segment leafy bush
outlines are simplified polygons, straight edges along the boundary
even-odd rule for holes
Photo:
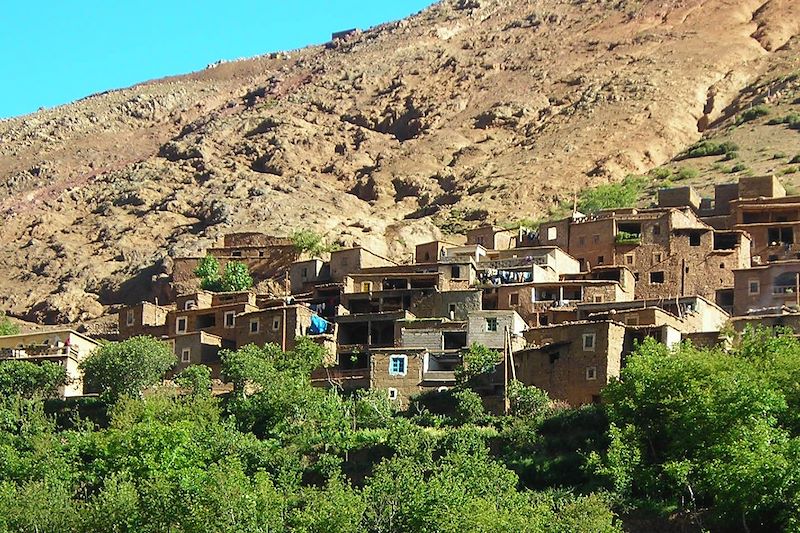
[[[641,235],[639,234],[622,231],[618,231],[615,237],[615,244],[638,244],[641,239]]]
[[[800,114],[792,113],[781,117],[777,117],[770,120],[768,122],[769,125],[778,125],[783,124],[787,125],[791,129],[800,129]]]
[[[734,165],[730,168],[730,173],[735,173],[744,171],[748,171],[748,167],[743,163],[738,163]]]
[[[48,361],[36,364],[27,361],[7,360],[0,362],[0,396],[5,397],[17,395],[27,398],[36,397],[47,398],[55,395],[59,387],[65,385],[69,382],[65,367]]]
[[[466,383],[479,376],[493,371],[497,363],[502,360],[502,356],[499,352],[490,349],[483,345],[473,343],[463,355],[462,362],[455,370],[455,375],[457,382],[461,384]]]
[[[174,366],[177,361],[169,345],[154,338],[145,336],[136,336],[120,342],[105,343],[80,363],[80,368],[84,374],[85,384],[90,388],[101,391],[102,397],[109,402],[114,402],[122,396],[139,396],[145,388],[152,386],[162,380],[166,372]]]
[[[739,125],[756,119],[764,116],[769,115],[770,112],[768,107],[762,104],[763,105],[757,105],[749,108],[737,116],[736,120],[736,124]]]
[[[486,415],[481,398],[477,393],[469,389],[462,389],[455,392],[453,395],[456,400],[456,420],[462,424],[479,424],[483,422],[486,417]]]
[[[725,155],[730,153],[734,153],[738,151],[738,147],[735,143],[727,141],[726,142],[718,143],[707,140],[703,140],[693,145],[683,154],[681,158],[684,159],[720,155]]]
[[[210,368],[205,365],[190,365],[183,370],[176,376],[175,381],[178,386],[186,390],[190,396],[194,397],[209,396],[212,386]]]
[[[318,256],[333,250],[333,247],[326,242],[323,236],[311,230],[305,229],[301,229],[293,232],[290,236],[291,241],[296,249],[301,252],[305,252],[315,256]]]
[[[524,418],[533,418],[542,417],[550,411],[550,406],[551,402],[546,392],[532,386],[527,386],[516,380],[512,380],[508,385],[508,395],[512,415]]]
[[[793,156],[791,160],[788,162],[791,164],[800,164],[800,154],[796,154],[798,155]]]
[[[207,254],[200,262],[194,272],[200,279],[202,289],[214,292],[230,292],[243,291],[252,288],[254,282],[246,264],[238,261],[231,261],[226,264],[224,274],[220,275],[220,262],[214,257]]]
[[[226,264],[225,272],[220,281],[220,287],[222,291],[229,292],[244,291],[253,287],[254,282],[247,265],[242,262],[236,261],[231,261]]]
[[[650,170],[649,174],[653,179],[661,181],[670,179],[672,175],[672,170],[666,167],[660,167]]]
[[[681,167],[677,173],[675,179],[677,180],[694,179],[699,176],[699,172],[697,169],[690,167]]]
[[[584,190],[579,194],[578,204],[578,208],[581,212],[588,213],[593,213],[605,209],[630,207],[634,206],[645,189],[647,184],[647,180],[641,176],[630,175],[625,177],[622,182],[602,185]]]

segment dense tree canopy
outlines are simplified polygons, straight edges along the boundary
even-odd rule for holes
[[[178,361],[167,344],[151,337],[137,336],[123,341],[106,343],[81,362],[80,367],[84,375],[84,379],[88,388],[97,390],[112,401],[123,395],[132,395],[137,396],[146,388],[159,382],[167,371]]]
[[[541,391],[515,382],[510,386],[511,416],[489,416],[477,395],[466,386],[418,399],[407,411],[399,411],[380,390],[348,395],[311,386],[309,371],[322,361],[322,348],[302,338],[294,351],[283,353],[276,345],[249,346],[223,354],[223,370],[235,385],[234,393],[219,398],[208,394],[208,370],[190,366],[175,379],[180,388],[159,388],[143,397],[138,392],[172,364],[152,338],[104,346],[84,368],[107,386],[103,404],[90,399],[69,403],[42,402],[38,396],[52,386],[50,370],[0,366],[0,531],[153,532],[304,531],[371,532],[440,531],[620,532],[620,516],[636,511],[664,524],[677,511],[697,529],[771,531],[800,528],[800,445],[798,433],[800,343],[786,332],[747,331],[730,351],[682,346],[673,350],[648,339],[630,356],[621,377],[604,391],[605,405],[570,409],[548,402]],[[105,370],[115,363],[151,368],[128,379]]]

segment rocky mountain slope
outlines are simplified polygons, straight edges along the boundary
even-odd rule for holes
[[[124,90],[95,95],[66,106],[0,122],[0,281],[0,308],[24,319],[54,323],[91,319],[112,304],[145,298],[150,277],[169,268],[169,257],[197,253],[226,231],[255,229],[282,235],[299,228],[311,228],[346,246],[357,242],[385,253],[405,254],[414,243],[440,235],[442,226],[539,217],[579,190],[663,165],[701,137],[730,127],[740,111],[774,96],[773,89],[789,94],[797,88],[789,75],[799,70],[800,5],[794,0],[444,0],[419,14],[322,46],[219,65],[197,73],[149,82]],[[798,142],[797,131],[785,130],[786,143]]]

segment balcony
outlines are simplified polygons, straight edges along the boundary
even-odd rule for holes
[[[790,285],[777,285],[773,286],[772,293],[774,295],[790,295],[788,294],[794,295],[797,290],[797,284],[792,284]]]
[[[0,359],[43,359],[63,357],[71,357],[76,360],[79,354],[78,350],[71,346],[34,345],[31,345],[20,348],[0,348]]]

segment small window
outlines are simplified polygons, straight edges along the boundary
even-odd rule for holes
[[[135,322],[135,314],[133,309],[128,309],[127,311],[126,322],[127,326],[133,326]]]
[[[695,246],[700,246],[701,242],[701,234],[699,233],[691,233],[689,236],[689,245],[692,246],[697,247]]]
[[[281,323],[281,318],[279,317],[274,317],[272,323],[272,327],[273,331],[277,331],[280,329]]]
[[[665,275],[664,271],[657,271],[653,272],[650,272],[649,277],[651,284],[663,284],[665,281]]]
[[[258,254],[259,257],[262,258],[265,256],[265,252],[263,251],[259,251]]]
[[[760,282],[757,280],[750,280],[749,283],[749,294],[753,295],[755,294],[759,294],[760,292]]]
[[[193,300],[187,300],[184,305],[184,310],[187,310],[194,309],[198,306],[196,306],[196,302]]]
[[[631,326],[638,326],[639,324],[639,319],[638,315],[630,315],[625,317],[625,324]]]
[[[662,253],[658,252],[653,254],[653,263],[656,264],[661,263],[663,259],[663,257]]]
[[[183,348],[181,351],[181,362],[186,363],[190,362],[191,358],[191,348]]]
[[[519,295],[518,291],[513,293],[509,294],[509,305],[512,306],[518,306],[519,304]]]
[[[176,329],[177,333],[186,333],[188,328],[187,327],[187,318],[185,317],[179,317],[176,321]]]
[[[448,306],[448,312],[451,319],[453,319],[455,315],[456,309],[456,304],[454,303],[450,303]]]
[[[394,401],[398,399],[398,390],[395,388],[388,388],[387,392],[388,394],[388,399],[392,401]]]
[[[582,335],[583,343],[583,351],[595,351],[595,333],[588,333]]]
[[[634,255],[632,254],[626,254],[625,257],[625,264],[628,265],[633,265],[634,263]]]
[[[497,318],[487,318],[486,321],[486,331],[491,332],[495,332],[497,331],[498,323]]]
[[[557,237],[557,228],[553,226],[554,227],[548,227],[547,230],[547,239],[550,241],[555,240]]]
[[[390,357],[389,370],[389,374],[393,376],[406,376],[407,367],[407,356],[403,355],[394,355]]]
[[[235,327],[235,311],[228,311],[224,313],[224,326],[227,330]]]
[[[597,264],[599,265],[603,265],[604,263],[604,256],[598,256],[597,259]]]
[[[260,323],[259,319],[251,319],[249,323],[249,330],[250,334],[256,334],[259,332],[260,328]]]
[[[599,234],[595,234],[592,236],[593,242],[593,244],[599,244],[600,240],[600,236]]]
[[[638,282],[640,278],[640,273],[638,272],[633,272],[634,280]]]
[[[603,295],[595,295],[593,298],[593,302],[596,303],[601,303],[605,300],[604,299]]]
[[[368,281],[366,282],[362,282],[361,287],[361,292],[371,292],[373,286],[372,282]]]
[[[659,224],[655,224],[652,228],[652,234],[656,236],[661,234],[661,229]]]
[[[451,278],[454,279],[460,279],[461,277],[461,267],[456,265],[455,265],[451,267]]]
[[[597,371],[596,367],[586,367],[586,380],[589,381],[596,380],[597,378]]]
[[[231,255],[234,257],[242,257],[242,251],[238,250],[234,250]]]
[[[307,280],[308,278],[308,268],[303,266],[301,276],[303,280]]]

